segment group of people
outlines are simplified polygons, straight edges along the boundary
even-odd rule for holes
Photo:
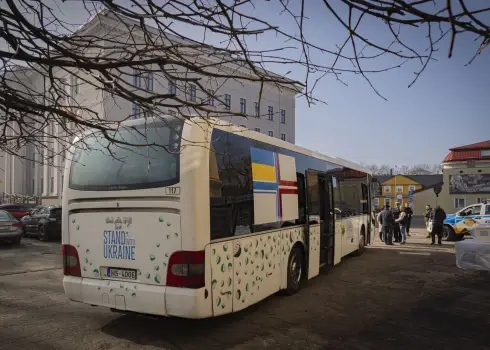
[[[405,244],[406,242],[407,236],[410,236],[410,229],[413,213],[413,212],[408,203],[405,204],[404,208],[401,208],[399,203],[397,203],[395,208],[391,209],[389,204],[385,205],[384,209],[377,215],[377,221],[379,225],[379,229],[380,239],[387,245],[392,245],[395,243]],[[436,236],[438,240],[437,242],[440,246],[442,243],[443,227],[443,223],[446,218],[446,214],[442,208],[438,205],[433,209],[427,204],[424,216],[428,234],[427,238],[431,238],[432,240],[431,244],[434,245]]]
[[[378,214],[377,219],[380,229],[379,233],[380,235],[380,239],[388,245],[392,245],[395,243],[405,244],[407,236],[410,236],[410,229],[413,212],[408,203],[402,209],[399,203],[397,203],[395,208],[391,209],[389,204],[385,205],[384,209]]]
[[[426,238],[431,238],[431,244],[434,245],[436,236],[438,240],[438,244],[441,245],[442,241],[444,221],[446,218],[446,214],[444,210],[438,205],[433,209],[430,205],[426,205],[426,209],[424,215],[426,227],[428,233]],[[432,223],[432,228],[430,224],[430,223]]]

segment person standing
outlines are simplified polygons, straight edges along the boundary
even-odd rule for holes
[[[399,226],[401,239],[400,243],[402,244],[406,244],[407,228],[409,220],[407,212],[406,207],[401,210],[398,220],[397,218],[395,221]]]
[[[430,205],[428,204],[427,203],[425,210],[424,217],[427,233],[426,239],[431,237],[431,233],[429,229],[430,217],[431,217],[432,209]]]
[[[431,236],[432,240],[431,245],[435,245],[435,240],[436,234],[438,239],[438,244],[441,245],[442,243],[443,223],[446,218],[446,214],[444,210],[438,205],[434,209],[431,214],[432,226]]]
[[[410,207],[408,202],[406,202],[405,205],[404,211],[408,218],[407,224],[406,227],[406,235],[409,236],[410,236],[410,230],[413,213],[413,211]]]
[[[386,204],[384,209],[383,210],[380,214],[380,220],[382,225],[384,241],[386,245],[393,245],[392,238],[392,234],[393,226],[395,226],[395,220],[393,216],[393,214],[390,208],[389,204]]]
[[[380,211],[377,215],[376,220],[378,224],[379,229],[379,233],[380,239],[383,243],[384,240],[383,233],[383,228],[381,220],[381,215],[382,211]]]
[[[393,226],[393,234],[394,242],[399,243],[401,242],[401,237],[399,225],[398,224]],[[396,203],[396,207],[394,208],[393,209],[393,215],[395,222],[399,217],[401,212],[399,203]]]

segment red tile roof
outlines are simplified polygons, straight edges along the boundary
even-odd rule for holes
[[[467,145],[463,146],[460,146],[455,148],[451,148],[450,151],[462,151],[475,150],[490,149],[490,140],[486,141],[485,141]]]
[[[446,156],[443,161],[443,163],[448,162],[466,161],[470,159],[479,160],[484,159],[488,159],[488,157],[483,157],[481,150],[486,149],[490,149],[490,140],[481,142],[467,145],[453,148],[451,148],[449,153]]]

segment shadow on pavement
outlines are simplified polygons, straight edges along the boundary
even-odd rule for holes
[[[419,347],[452,349],[473,348],[485,348],[488,344],[487,332],[490,319],[490,279],[488,273],[460,270],[456,268],[452,246],[435,247],[424,243],[411,243],[404,246],[384,247],[369,247],[362,257],[348,257],[338,266],[310,281],[297,295],[290,297],[273,296],[241,312],[216,318],[201,320],[167,319],[153,319],[132,315],[123,315],[101,328],[103,333],[142,345],[192,349],[219,348],[253,349],[266,347],[273,348],[303,349],[314,344],[315,348],[372,349],[411,349]]]

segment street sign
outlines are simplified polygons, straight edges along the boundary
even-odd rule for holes
[[[403,195],[399,194],[398,194],[396,198],[400,200],[404,199],[403,198]]]

